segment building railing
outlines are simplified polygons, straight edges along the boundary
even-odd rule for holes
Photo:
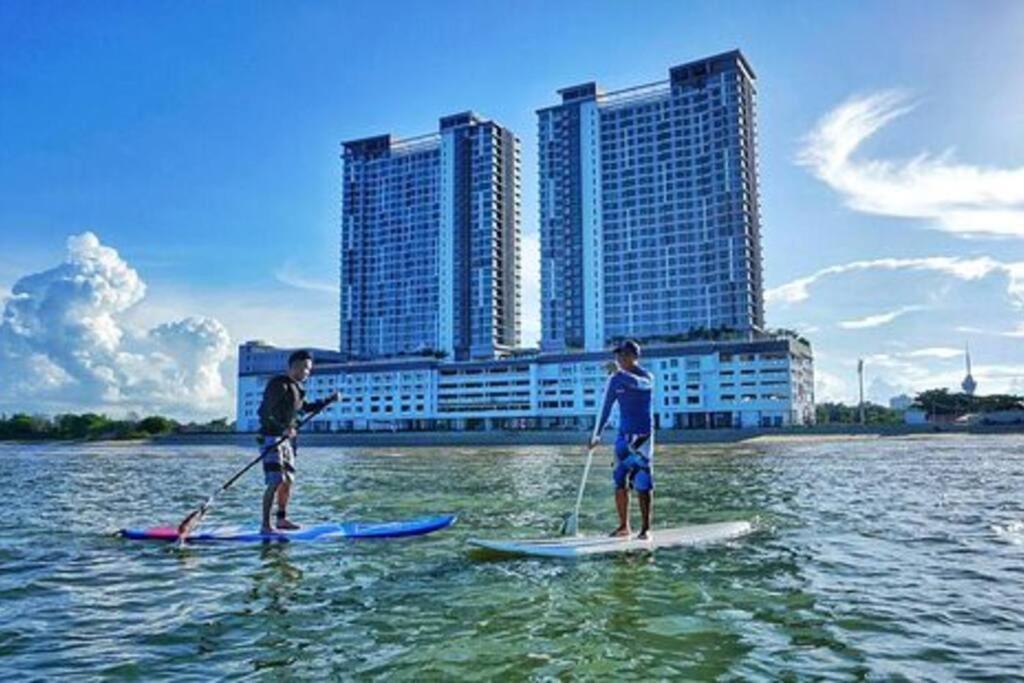
[[[664,80],[600,94],[595,98],[602,106],[610,108],[628,104],[634,104],[640,101],[659,98],[671,92],[670,81]]]
[[[391,152],[405,154],[430,148],[440,144],[441,138],[440,133],[434,132],[409,138],[392,141]]]

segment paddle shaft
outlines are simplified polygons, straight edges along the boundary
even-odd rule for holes
[[[266,453],[279,446],[291,437],[283,435],[270,445],[260,449],[259,455],[229,479],[206,499],[202,505],[187,516],[179,525],[179,544],[183,544],[191,529],[195,527],[204,516],[212,504],[217,495],[225,491],[244,474],[261,461]],[[299,421],[295,426],[296,432],[334,401],[328,401]]]
[[[228,489],[236,481],[250,469],[262,460],[266,453],[276,448],[286,441],[291,437],[283,435],[268,446],[261,448],[259,455],[242,469],[225,482],[215,493],[215,495]],[[295,425],[296,432],[300,429],[330,404],[328,403],[303,418]]]
[[[573,514],[573,519],[578,519],[585,488],[592,462],[594,451],[596,447],[589,447],[587,453],[586,462],[577,497]]]

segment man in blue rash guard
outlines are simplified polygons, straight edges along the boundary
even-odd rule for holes
[[[608,380],[599,417],[588,445],[591,450],[600,443],[601,434],[609,419],[613,405],[617,403],[619,407],[619,430],[615,445],[615,461],[613,475],[615,490],[615,503],[620,525],[611,535],[617,537],[628,537],[631,533],[629,519],[629,488],[636,490],[642,517],[642,525],[638,538],[646,541],[650,535],[653,499],[653,426],[652,413],[653,375],[639,365],[640,347],[636,341],[625,341],[614,350],[618,368]]]

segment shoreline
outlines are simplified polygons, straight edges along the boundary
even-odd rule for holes
[[[663,445],[770,444],[859,441],[882,439],[903,439],[908,440],[943,439],[961,436],[982,436],[1024,434],[1024,424],[1018,425],[978,425],[974,426],[950,425],[884,425],[861,427],[846,425],[791,428],[678,430],[659,430],[656,434],[657,443]],[[311,432],[300,435],[304,446],[379,447],[410,447],[535,446],[584,445],[587,434],[581,431],[558,431],[542,430],[496,431],[432,432]],[[256,433],[243,432],[197,433],[193,432],[122,440],[70,440],[52,439],[0,441],[0,444],[53,444],[98,445],[106,447],[128,447],[144,445],[224,445],[255,448]],[[610,444],[615,437],[609,431],[602,441]]]
[[[656,434],[657,443],[671,445],[746,443],[788,443],[885,439],[913,439],[1010,434],[1024,434],[1024,425],[959,426],[903,425],[857,427],[842,425],[787,429],[660,430]],[[363,432],[337,433],[313,432],[300,435],[304,446],[410,447],[562,445],[584,445],[587,433],[579,431],[477,431],[473,432]],[[201,434],[168,434],[146,442],[155,445],[177,445],[181,444],[255,446],[255,433]],[[603,441],[607,443],[613,439],[613,435],[607,433]]]

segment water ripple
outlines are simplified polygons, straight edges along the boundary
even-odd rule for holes
[[[383,542],[185,548],[125,542],[110,535],[116,527],[175,522],[251,455],[228,447],[1,446],[0,455],[20,479],[0,540],[0,678],[331,678],[399,681],[651,677],[658,679],[899,678],[913,679],[1012,678],[1020,674],[1024,620],[1024,440],[1014,436],[663,448],[658,453],[657,521],[661,525],[743,518],[755,521],[756,534],[723,545],[575,563],[532,560],[478,561],[465,551],[468,536],[554,535],[572,503],[582,462],[579,448],[408,449],[307,448],[299,454],[300,482],[292,510],[308,522],[352,517],[386,519],[447,510],[461,514],[457,527],[428,538]],[[581,527],[600,532],[612,526],[608,458],[596,460],[581,516]],[[210,518],[218,524],[251,522],[258,513],[260,478],[256,473],[220,499]]]

